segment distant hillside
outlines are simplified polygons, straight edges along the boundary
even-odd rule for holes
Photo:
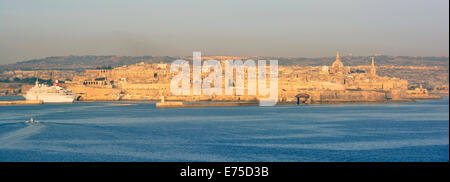
[[[177,59],[186,59],[189,57],[178,57],[160,56],[162,57],[148,56],[135,57],[125,56],[68,56],[64,57],[50,57],[19,62],[14,64],[0,65],[0,71],[21,69],[22,70],[46,70],[50,69],[71,70],[77,70],[102,67],[114,67],[133,64],[141,62],[152,63],[166,62],[167,63]],[[377,56],[375,59],[377,65],[415,66],[439,66],[448,67],[449,63],[449,57],[418,57],[396,56]],[[299,58],[277,57],[251,57],[251,59],[278,59],[280,65],[297,65],[306,66],[331,65],[335,59],[334,57],[312,58]],[[341,58],[344,64],[349,66],[360,65],[366,65],[370,64],[370,57],[355,57],[345,56]]]
[[[141,62],[145,62],[149,63],[156,62],[162,62],[176,60],[176,57],[162,57],[144,56],[140,57],[118,56],[68,56],[66,57],[49,57],[41,59],[35,59],[1,66],[0,70],[14,70],[18,69],[27,70],[34,70],[57,69],[65,69],[72,70],[93,68],[104,67],[115,67],[124,65],[135,64]]]
[[[448,67],[449,63],[449,57],[418,57],[396,56],[375,56],[375,65],[384,65],[407,66],[441,66]],[[335,57],[324,57],[322,58],[278,58],[280,64],[285,65],[295,65],[310,66],[331,65],[335,61]],[[362,57],[362,56],[357,57],[351,56],[340,57],[345,66],[367,65],[371,64],[371,57],[367,56]]]

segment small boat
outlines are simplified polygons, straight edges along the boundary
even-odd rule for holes
[[[29,120],[25,121],[25,123],[30,123],[31,124],[35,123],[39,123],[39,121],[34,120],[32,116]]]

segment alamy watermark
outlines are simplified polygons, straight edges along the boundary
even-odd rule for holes
[[[260,106],[272,106],[276,104],[278,100],[278,60],[270,60],[270,66],[266,67],[266,60],[258,60],[257,65],[254,60],[249,59],[244,61],[240,60],[225,60],[222,62],[215,60],[207,60],[202,63],[201,52],[193,52],[192,71],[192,76],[189,62],[184,60],[175,60],[170,67],[170,72],[178,74],[173,77],[170,84],[170,89],[173,95],[180,96],[184,95],[186,96],[190,95],[197,96],[203,95],[210,96],[214,95],[218,96],[222,95],[227,96],[243,96],[245,93],[245,88],[247,88],[247,96],[255,96],[258,98]],[[245,74],[247,74],[247,87],[245,87]],[[202,78],[202,73],[207,73],[210,72],[206,77]]]

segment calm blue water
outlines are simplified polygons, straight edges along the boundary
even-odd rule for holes
[[[0,106],[0,161],[449,161],[449,106],[448,97],[443,100],[432,100],[409,103],[317,105],[262,107],[222,107],[200,108],[156,109],[152,103],[129,103],[133,105],[106,102],[96,103],[53,104],[26,106]],[[32,116],[41,123],[31,125],[23,122]],[[0,99],[16,99],[8,96]]]

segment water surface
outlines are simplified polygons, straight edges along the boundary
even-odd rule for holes
[[[15,106],[0,106],[0,161],[449,161],[449,106],[448,97],[443,100],[429,100],[410,103],[346,104],[326,105],[289,105],[270,107],[249,106],[245,107],[175,108],[157,109],[153,103],[84,102],[69,104],[54,104]],[[31,117],[40,122],[39,124],[29,124],[23,123]],[[0,97],[2,100],[17,99],[12,97]]]

